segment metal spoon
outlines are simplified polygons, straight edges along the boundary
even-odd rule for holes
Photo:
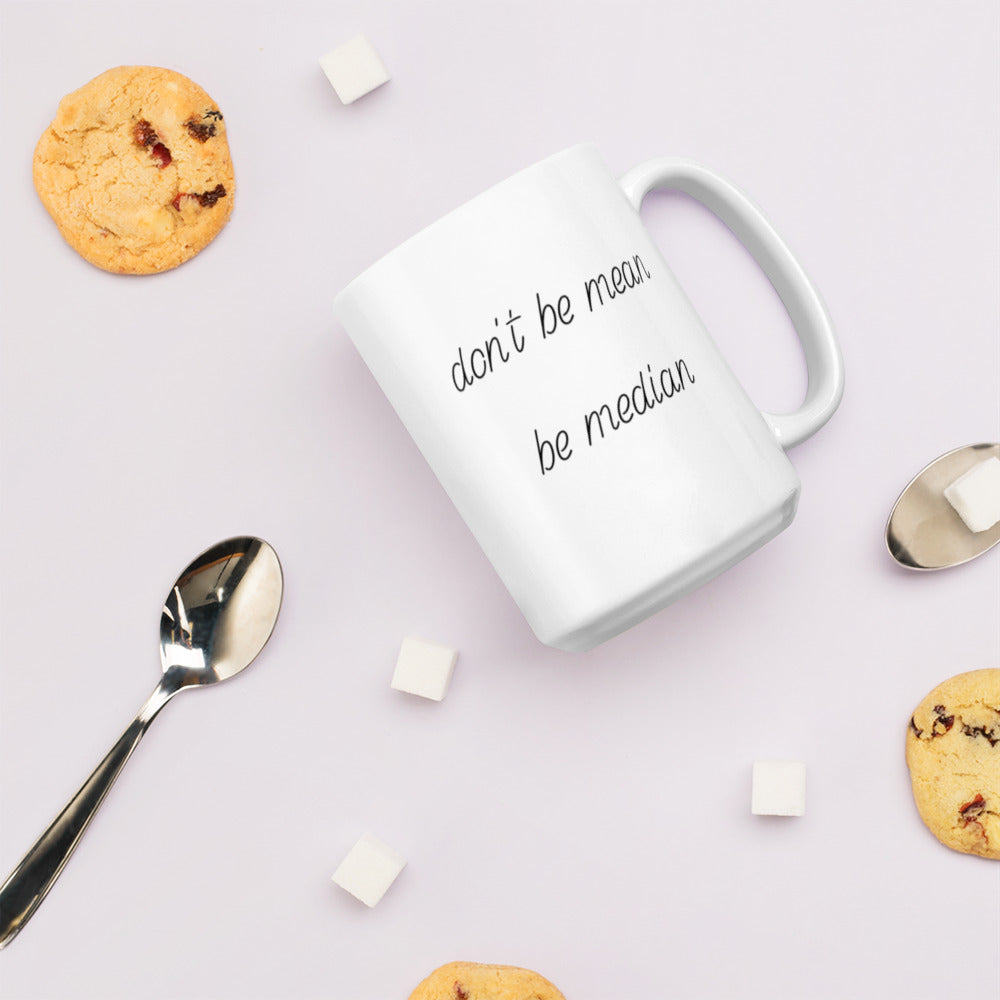
[[[959,565],[987,551],[1000,541],[1000,523],[985,531],[971,532],[944,496],[944,490],[960,476],[981,462],[993,456],[1000,457],[1000,444],[986,443],[957,448],[941,456],[923,469],[907,486],[897,500],[887,524],[885,536],[890,554],[904,567],[920,570],[934,570]]]
[[[254,537],[237,537],[221,542],[204,552],[183,571],[163,605],[160,628],[160,649],[163,677],[135,719],[102,762],[0,887],[0,948],[6,946],[26,924],[49,891],[120,772],[157,713],[179,690],[222,682],[240,672],[254,660],[271,635],[281,605],[283,578],[277,555],[267,543]]]

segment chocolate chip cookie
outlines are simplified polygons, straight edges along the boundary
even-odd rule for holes
[[[910,772],[915,802],[925,824],[943,844],[957,851],[1000,860],[1000,669],[984,669],[957,675],[939,685],[924,698],[910,720],[906,743],[906,759]]]
[[[565,1000],[564,995],[546,979],[533,971],[511,966],[483,964],[471,962],[453,962],[440,967],[418,985],[408,1000]]]
[[[200,86],[173,70],[146,66],[123,66],[106,71],[61,100],[54,120],[40,138],[34,154],[33,173],[36,190],[66,241],[87,260],[106,271],[124,274],[150,274],[176,267],[202,250],[224,227],[232,210],[235,186],[224,118],[216,104]]]

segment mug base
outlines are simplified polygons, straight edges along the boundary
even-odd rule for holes
[[[544,645],[566,652],[586,652],[617,636],[657,613],[725,571],[781,533],[794,520],[799,494],[797,489],[780,508],[760,521],[732,544],[721,547],[681,572],[662,579],[652,586],[568,629],[550,634],[532,626],[536,636]]]

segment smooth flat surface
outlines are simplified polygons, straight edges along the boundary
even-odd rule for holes
[[[903,744],[908,715],[928,690],[955,672],[1000,664],[1000,563],[996,551],[952,572],[912,574],[895,565],[883,547],[884,522],[900,490],[932,458],[961,444],[998,439],[1000,164],[996,3],[659,3],[557,5],[533,3],[3,4],[0,61],[3,190],[0,517],[0,868],[8,872],[120,734],[156,683],[158,610],[177,572],[205,546],[235,533],[257,533],[275,545],[286,574],[285,604],[273,638],[255,666],[226,686],[183,694],[157,719],[47,901],[0,959],[3,998],[403,998],[434,967],[455,958],[526,965],[551,978],[571,1000],[938,997],[956,969],[967,984],[998,981],[1000,865],[944,849],[921,825],[910,794]],[[791,453],[804,486],[797,521],[758,553],[662,614],[587,655],[560,654],[538,645],[330,313],[333,295],[376,257],[490,184],[556,150],[591,139],[618,174],[651,155],[688,155],[732,178],[763,207],[823,292],[842,342],[848,381],[843,405],[825,430]],[[171,66],[201,83],[225,112],[239,187],[231,224],[200,257],[170,274],[140,279],[104,275],[66,248],[31,188],[31,152],[62,96],[110,66],[131,62]],[[650,198],[643,214],[707,324],[761,408],[792,409],[804,388],[796,342],[770,288],[719,224],[684,198]],[[400,641],[411,633],[461,649],[447,699],[435,704],[389,688]],[[329,879],[363,832],[392,845],[408,866],[371,911]],[[361,30],[373,40],[393,79],[354,105],[341,106],[317,59]],[[751,769],[754,758],[804,760],[808,769],[808,814],[785,820],[750,815]]]

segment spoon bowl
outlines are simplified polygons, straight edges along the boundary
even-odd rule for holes
[[[282,571],[274,549],[260,539],[245,537],[224,541],[205,551],[183,571],[164,603],[160,626],[160,656],[164,675],[173,671],[183,676],[183,686],[210,684],[234,677],[255,659],[271,635],[280,607],[282,588]]]
[[[944,490],[961,475],[993,456],[1000,457],[1000,444],[986,443],[957,448],[937,458],[918,473],[901,493],[894,506],[886,527],[885,538],[889,552],[900,565],[913,570],[937,570],[959,565],[987,551],[1000,541],[1000,523],[985,531],[972,532],[944,496]]]
[[[182,572],[163,605],[160,630],[160,652],[163,676],[138,715],[88,779],[0,887],[0,949],[6,946],[30,919],[58,877],[102,802],[156,714],[181,689],[217,683],[231,678],[251,664],[271,636],[281,605],[284,577],[275,551],[259,538],[244,536],[227,539],[202,553]]]

